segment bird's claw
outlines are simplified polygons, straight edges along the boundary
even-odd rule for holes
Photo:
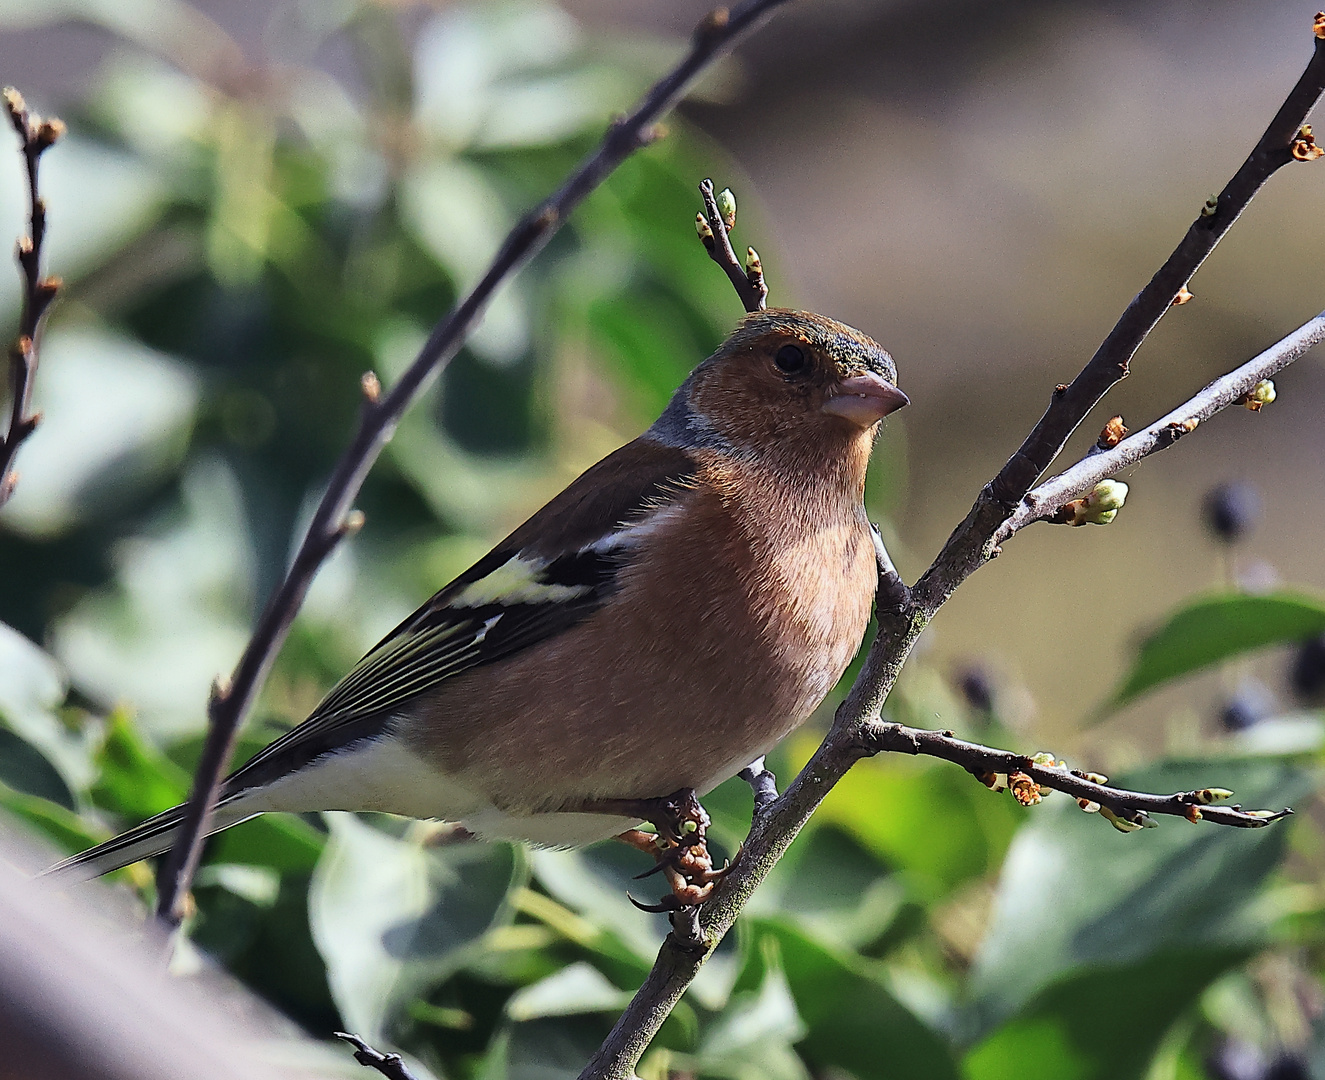
[[[730,872],[735,860],[715,869],[707,848],[706,835],[710,820],[692,789],[683,789],[666,798],[652,801],[647,808],[647,818],[657,829],[656,834],[633,829],[621,834],[618,838],[654,855],[657,864],[635,877],[637,881],[663,872],[671,888],[671,893],[655,905],[643,905],[630,896],[631,903],[642,910],[658,913],[673,912],[686,907],[696,907],[708,899],[717,883]]]

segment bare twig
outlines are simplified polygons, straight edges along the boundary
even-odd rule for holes
[[[866,752],[897,752],[941,758],[961,766],[989,785],[997,775],[1025,778],[1030,783],[1018,794],[1014,780],[1014,796],[1027,805],[1040,800],[1044,789],[1060,791],[1097,808],[1102,807],[1125,822],[1142,827],[1148,814],[1170,815],[1242,828],[1261,828],[1292,813],[1288,808],[1280,811],[1244,811],[1238,806],[1210,805],[1232,794],[1221,789],[1203,789],[1164,796],[1109,787],[1105,778],[1069,769],[1063,764],[1022,755],[960,740],[951,731],[940,732],[909,728],[899,724],[881,722],[871,727],[866,738]]]
[[[884,751],[931,754],[962,765],[977,773],[1021,772],[1033,786],[1060,790],[1107,810],[1123,823],[1139,823],[1138,814],[1163,813],[1240,827],[1259,827],[1288,813],[1244,812],[1237,808],[1203,806],[1201,791],[1167,796],[1121,791],[1059,767],[1040,765],[1025,756],[965,743],[947,732],[924,732],[881,721],[881,709],[918,637],[954,589],[997,553],[995,537],[1072,432],[1113,384],[1126,375],[1132,355],[1270,174],[1292,159],[1303,160],[1301,126],[1325,87],[1325,42],[1317,35],[1312,60],[1248,159],[1218,197],[1212,199],[1162,268],[1131,303],[1099,349],[1072,383],[1055,390],[1049,408],[1019,449],[980,496],[916,586],[907,593],[878,538],[882,602],[876,605],[878,633],[858,676],[822,744],[782,795],[755,819],[737,863],[700,910],[700,927],[708,952],[700,953],[669,934],[646,980],[580,1076],[580,1080],[628,1080],[654,1035],[752,894],[789,847],[820,802],[857,760]]]
[[[1068,502],[1090,491],[1097,483],[1171,445],[1222,410],[1243,401],[1256,386],[1291,364],[1325,338],[1325,313],[1320,314],[1235,370],[1208,384],[1203,390],[1156,422],[1117,443],[1113,448],[1093,453],[1030,492],[995,535],[999,543],[1032,522],[1046,518]]]
[[[1067,438],[1113,385],[1128,374],[1131,358],[1212,250],[1272,174],[1289,162],[1310,159],[1295,153],[1306,117],[1325,89],[1325,39],[1314,37],[1313,57],[1251,153],[1219,195],[1210,198],[1166,262],[1128,306],[1092,358],[1072,382],[1055,390],[1046,412],[1016,452],[980,494],[967,517],[952,534],[938,558],[914,588],[918,599],[931,614],[968,575],[997,553],[993,538],[1002,524],[1057,455]]]
[[[524,216],[510,233],[479,283],[437,324],[413,363],[386,396],[380,396],[376,379],[365,380],[362,413],[354,439],[339,460],[290,569],[270,599],[229,681],[216,683],[208,707],[209,729],[177,840],[160,869],[157,915],[174,924],[182,918],[182,902],[191,882],[240,725],[251,706],[320,565],[343,538],[363,521],[350,510],[367,474],[411,403],[461,346],[501,284],[537,254],[571,213],[627,156],[660,137],[657,121],[675,105],[697,74],[729,49],[787,0],[747,0],[733,9],[717,8],[698,24],[685,57],[647,91],[631,113],[613,123],[601,142],[556,192]]]
[[[0,507],[12,496],[18,476],[12,467],[19,446],[32,434],[41,418],[29,410],[38,362],[38,339],[44,318],[61,285],[59,278],[41,276],[41,257],[46,228],[46,205],[39,192],[38,173],[40,157],[64,132],[64,124],[56,118],[45,119],[30,113],[22,96],[16,89],[10,87],[3,90],[4,103],[12,124],[19,137],[28,180],[29,234],[18,241],[16,255],[22,274],[24,287],[18,335],[10,348],[10,389],[12,397],[8,430],[0,441]]]
[[[383,1054],[372,1047],[356,1035],[344,1032],[334,1032],[335,1037],[345,1041],[355,1047],[354,1056],[358,1064],[375,1069],[389,1080],[417,1080],[405,1064],[401,1055],[395,1053]]]
[[[699,186],[705,209],[697,221],[701,241],[713,260],[728,276],[747,312],[765,310],[768,291],[760,258],[752,247],[748,247],[746,265],[742,267],[731,244],[729,232],[734,227],[736,218],[735,201],[728,188],[721,195],[730,201],[730,211],[725,213],[719,206],[712,179],[704,179]]]

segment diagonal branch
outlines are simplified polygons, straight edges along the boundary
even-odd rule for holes
[[[38,172],[40,158],[64,133],[64,123],[54,118],[44,120],[29,111],[21,94],[11,86],[3,91],[4,105],[21,143],[20,150],[24,158],[28,185],[29,235],[19,239],[16,254],[24,284],[18,336],[10,347],[10,379],[11,403],[8,430],[0,440],[0,507],[12,496],[18,477],[12,466],[19,447],[34,431],[41,417],[29,411],[38,361],[37,341],[44,318],[61,285],[59,278],[41,276],[41,259],[46,230],[46,204],[39,191]]]
[[[1307,116],[1325,90],[1325,19],[1316,20],[1313,57],[1249,156],[1217,197],[1212,195],[1168,259],[1130,304],[1085,367],[1071,383],[1055,388],[1049,407],[1017,451],[979,495],[967,517],[951,535],[937,559],[914,588],[918,598],[932,615],[965,577],[997,554],[994,537],[1000,526],[1058,454],[1066,440],[1110,388],[1129,373],[1131,359],[1202,263],[1272,174],[1292,160],[1311,161],[1319,154],[1309,129],[1303,129]]]
[[[1035,521],[1047,518],[1068,502],[1091,491],[1096,484],[1152,454],[1168,448],[1199,425],[1231,405],[1244,402],[1257,385],[1293,363],[1325,338],[1325,311],[1237,369],[1213,381],[1192,398],[1146,428],[1127,437],[1111,449],[1091,453],[1070,468],[1030,491],[994,536],[999,543]]]
[[[1325,14],[1317,17],[1313,58],[1249,157],[1219,196],[1212,199],[1161,269],[1135,299],[1072,384],[1056,388],[1049,408],[1019,449],[981,495],[915,587],[908,593],[878,540],[882,602],[876,604],[877,635],[858,676],[822,744],[781,796],[755,817],[740,858],[698,912],[700,945],[675,931],[666,938],[648,977],[580,1076],[580,1080],[629,1080],[649,1043],[748,900],[838,780],[861,758],[887,751],[928,754],[953,761],[979,774],[1021,772],[1032,786],[1062,790],[1099,808],[1123,826],[1141,824],[1146,813],[1174,814],[1237,827],[1260,827],[1286,814],[1204,805],[1211,791],[1162,796],[1116,790],[1085,775],[1023,756],[966,743],[947,732],[924,732],[881,721],[881,709],[917,639],[946,599],[969,575],[997,554],[995,538],[1068,437],[1110,387],[1126,374],[1132,356],[1190,278],[1270,175],[1290,160],[1310,160],[1319,155],[1303,122],[1325,88]]]
[[[649,89],[630,114],[614,122],[600,143],[555,193],[525,215],[510,233],[479,283],[437,324],[419,354],[395,386],[382,397],[376,377],[365,377],[363,406],[356,434],[337,464],[289,571],[269,600],[253,635],[229,680],[216,682],[208,706],[209,729],[177,840],[160,867],[157,915],[168,922],[179,923],[183,902],[200,858],[202,845],[234,747],[239,726],[250,709],[319,567],[340,541],[363,522],[351,509],[367,474],[407,409],[458,349],[479,320],[498,287],[539,252],[569,215],[626,157],[660,137],[657,121],[678,102],[694,78],[787,0],[747,0],[734,9],[717,8],[698,24],[685,57]]]

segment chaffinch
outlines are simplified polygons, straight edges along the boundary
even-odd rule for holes
[[[867,463],[882,418],[907,403],[888,352],[857,330],[813,313],[771,310],[747,316],[722,347],[696,368],[647,432],[593,466],[467,571],[443,588],[364,657],[305,720],[232,773],[225,783],[212,829],[219,831],[264,811],[373,811],[458,822],[476,834],[558,846],[580,845],[624,832],[648,816],[643,805],[684,788],[703,794],[759,758],[811,714],[843,674],[866,630],[876,583],[875,549],[862,502]],[[183,808],[177,807],[59,865],[103,874],[171,847]]]

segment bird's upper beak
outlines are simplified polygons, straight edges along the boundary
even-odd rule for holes
[[[868,428],[886,416],[908,404],[910,400],[902,391],[878,374],[869,372],[841,379],[831,388],[822,408],[825,412],[843,417],[863,428]]]

